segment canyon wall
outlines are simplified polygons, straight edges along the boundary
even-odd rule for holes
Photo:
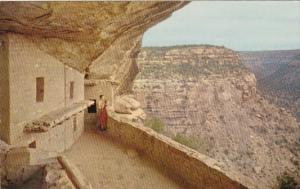
[[[270,188],[277,182],[276,177],[286,171],[292,173],[296,178],[300,178],[299,156],[300,130],[295,118],[285,110],[271,104],[259,95],[256,90],[256,79],[253,73],[249,72],[241,63],[238,54],[231,50],[221,47],[205,45],[201,46],[180,46],[160,48],[144,48],[139,55],[138,60],[140,71],[133,88],[136,97],[141,103],[149,118],[156,117],[162,120],[166,126],[164,134],[176,138],[176,134],[185,137],[193,143],[193,148],[223,163],[223,168],[236,171],[245,176],[250,178],[257,183],[257,187]]]
[[[279,50],[275,51],[265,51],[243,52],[239,52],[241,59],[242,63],[252,71],[256,75],[257,79],[257,87],[262,95],[271,102],[275,103],[293,113],[300,122],[300,119],[300,55],[300,50]]]

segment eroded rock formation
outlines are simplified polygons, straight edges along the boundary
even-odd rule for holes
[[[148,28],[171,15],[172,12],[184,6],[187,2],[83,2],[1,2],[0,7],[0,32],[13,32],[27,35],[29,39],[34,41],[42,50],[48,53],[64,63],[82,72],[86,71],[95,78],[102,78],[109,77],[120,82],[117,93],[126,93],[131,86],[133,80],[138,71],[136,64],[134,60],[139,51],[142,35]]]
[[[254,73],[257,78],[257,86],[262,95],[267,99],[292,112],[300,122],[300,55],[300,50],[278,50],[276,51],[267,51],[245,52],[240,52],[239,54],[241,58],[242,63],[247,67]]]
[[[276,182],[276,177],[286,171],[292,173],[296,178],[300,178],[299,166],[300,152],[300,130],[295,118],[285,110],[271,104],[256,92],[256,79],[254,75],[241,65],[238,54],[231,50],[222,47],[210,46],[180,46],[167,48],[144,48],[139,55],[138,64],[141,71],[133,87],[136,97],[141,103],[148,116],[158,117],[165,122],[168,135],[174,136],[178,133],[192,140],[193,146],[197,150],[210,156],[224,164],[223,169],[234,170],[250,178],[257,183],[257,188],[272,188]]]

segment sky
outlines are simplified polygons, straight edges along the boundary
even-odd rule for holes
[[[264,1],[260,2],[246,1],[211,1],[199,1],[193,2],[178,10],[170,17],[149,29],[144,35],[143,40],[143,46],[166,46],[188,44],[207,44],[224,46],[235,50],[242,51],[269,50],[300,49],[300,1]]]

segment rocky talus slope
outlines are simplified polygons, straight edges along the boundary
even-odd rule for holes
[[[192,139],[197,145],[193,147],[223,163],[223,170],[229,169],[236,171],[254,181],[258,188],[271,188],[276,182],[276,177],[286,171],[292,173],[296,178],[300,178],[300,130],[295,118],[290,115],[286,110],[271,104],[259,95],[256,90],[256,79],[254,75],[241,65],[238,54],[231,50],[221,47],[205,45],[201,46],[181,46],[158,48],[144,48],[138,56],[139,73],[133,88],[136,97],[141,103],[143,108],[149,117],[159,117],[167,126],[166,134],[172,137],[178,133]]]

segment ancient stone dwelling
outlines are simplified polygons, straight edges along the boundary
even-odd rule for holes
[[[1,100],[0,113],[0,139],[10,144],[29,144],[33,147],[41,149],[45,148],[49,151],[61,152],[68,148],[73,144],[83,131],[84,125],[84,114],[83,110],[87,107],[87,103],[84,99],[84,75],[76,70],[64,65],[55,58],[38,49],[29,39],[22,35],[8,33],[1,36],[0,65],[0,96]]]
[[[153,177],[165,178],[171,182],[191,186],[182,188],[243,189],[247,188],[251,189],[258,188],[235,172],[227,169],[219,162],[185,146],[144,126],[143,121],[146,117],[139,104],[130,94],[134,79],[138,71],[136,59],[141,47],[143,34],[147,29],[170,16],[175,11],[189,3],[180,1],[168,2],[148,2],[0,2],[0,187],[19,188],[13,186],[24,184],[41,170],[43,174],[40,184],[44,184],[47,188],[92,188],[99,189],[98,184],[104,183],[105,179],[123,186],[114,188],[129,188],[126,181]],[[84,125],[95,127],[94,123],[97,117],[96,106],[91,106],[98,98],[102,93],[109,102],[107,130],[104,137],[91,130],[83,133]],[[111,164],[117,168],[111,175],[122,179],[117,181],[112,177],[99,177],[99,171],[114,170],[103,161],[98,161],[99,155],[109,160],[117,156],[111,149],[120,151],[120,161]],[[147,176],[132,168],[140,161],[142,171],[151,163],[158,174]],[[72,143],[82,145],[83,150],[73,156],[66,155],[66,149],[72,150]],[[129,169],[124,170],[124,176],[117,174],[123,164],[127,164]],[[83,161],[71,159],[84,157],[89,153],[92,157]],[[138,176],[128,178],[129,171],[136,171]],[[83,143],[85,135],[94,143]],[[101,145],[106,146],[107,150],[102,150]],[[132,157],[130,151],[137,152]],[[90,152],[86,150],[93,144]],[[95,157],[94,149],[99,151]],[[108,159],[105,153],[111,153]],[[167,173],[160,172],[160,167]],[[112,144],[115,140],[119,145]],[[149,184],[156,183],[152,180]],[[142,162],[139,158],[144,158]]]

